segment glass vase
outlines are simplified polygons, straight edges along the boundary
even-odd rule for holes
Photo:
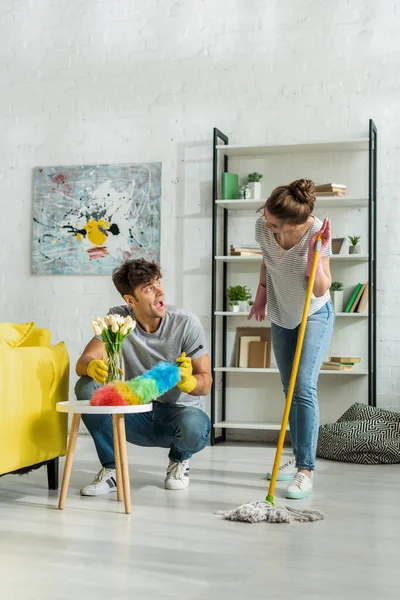
[[[122,380],[122,372],[123,374],[122,365],[122,360],[121,351],[115,351],[108,349],[107,352],[108,376],[107,377],[106,383],[109,383],[113,381],[118,381]]]

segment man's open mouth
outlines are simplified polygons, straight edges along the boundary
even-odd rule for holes
[[[165,301],[162,300],[158,301],[155,305],[156,308],[160,309],[164,308],[164,302]]]

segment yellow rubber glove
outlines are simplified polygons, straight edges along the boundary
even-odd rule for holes
[[[102,360],[92,360],[89,364],[87,368],[87,375],[93,379],[97,383],[103,385],[107,379],[108,373],[108,367],[106,363]]]
[[[197,387],[197,381],[193,374],[192,361],[190,357],[187,357],[184,351],[176,361],[178,363],[181,377],[181,381],[176,386],[183,392],[189,394]]]

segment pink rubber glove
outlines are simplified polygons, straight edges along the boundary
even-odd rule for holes
[[[320,230],[311,237],[309,244],[307,266],[307,276],[310,276],[311,272],[314,254],[316,240],[320,234],[322,237],[321,253],[324,248],[328,245],[331,239],[331,227],[330,222],[326,217]],[[317,270],[317,274],[321,272],[322,268],[321,260],[321,256],[320,254]]]
[[[249,321],[254,315],[257,321],[261,321],[265,320],[265,312],[267,297],[266,287],[265,287],[260,284],[259,283],[256,295],[254,304],[251,308],[248,318]]]

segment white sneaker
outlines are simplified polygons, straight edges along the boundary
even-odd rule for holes
[[[165,488],[171,490],[179,490],[187,488],[189,485],[189,459],[182,462],[175,462],[170,460],[167,470],[165,481]]]
[[[288,499],[301,499],[310,496],[313,490],[312,477],[310,478],[303,473],[297,473],[287,488],[285,496]]]
[[[296,466],[296,460],[292,459],[280,467],[279,466],[278,472],[277,481],[287,481],[293,479],[297,471]],[[272,477],[272,473],[267,473],[267,478],[269,481]]]
[[[104,495],[117,490],[116,479],[116,473],[115,469],[102,468],[99,472],[95,477],[92,483],[86,486],[79,491],[82,496],[97,496]]]

